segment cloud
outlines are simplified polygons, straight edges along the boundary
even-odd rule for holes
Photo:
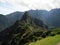
[[[32,9],[43,9],[48,10],[56,8],[60,8],[60,4],[59,6],[60,2],[60,0],[0,0],[0,12],[4,13],[3,12],[5,13],[3,14],[5,14],[16,11],[24,11]]]

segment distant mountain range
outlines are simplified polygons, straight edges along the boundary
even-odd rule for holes
[[[38,17],[36,18],[40,19],[46,24],[50,27],[59,27],[60,25],[60,9],[53,9],[49,11],[43,10],[31,10],[29,11],[30,13],[33,17]]]
[[[7,17],[1,14],[0,15],[0,31],[9,26],[9,21]]]
[[[51,11],[41,10],[30,10],[26,12],[30,12],[28,13],[34,18],[36,18],[42,20],[44,23],[45,24],[49,27],[56,27],[60,26],[60,9],[52,9]],[[1,30],[14,24],[17,20],[21,20],[22,16],[23,16],[24,12],[17,12],[19,11],[12,13],[5,16],[1,14],[0,15],[0,30]]]

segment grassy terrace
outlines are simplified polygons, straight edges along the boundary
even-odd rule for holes
[[[35,42],[30,43],[29,45],[56,45],[60,40],[60,35],[55,35],[57,36],[50,36],[44,39],[40,40],[39,40]]]

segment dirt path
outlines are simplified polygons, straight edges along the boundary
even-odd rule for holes
[[[60,42],[59,42],[55,45],[60,45]]]

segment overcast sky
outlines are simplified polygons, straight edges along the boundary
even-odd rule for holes
[[[45,9],[46,10],[50,10],[55,8],[59,8],[60,6],[60,0],[0,0],[0,14],[6,14],[17,11],[24,11],[32,9],[35,9],[33,10],[37,9],[41,10]]]

